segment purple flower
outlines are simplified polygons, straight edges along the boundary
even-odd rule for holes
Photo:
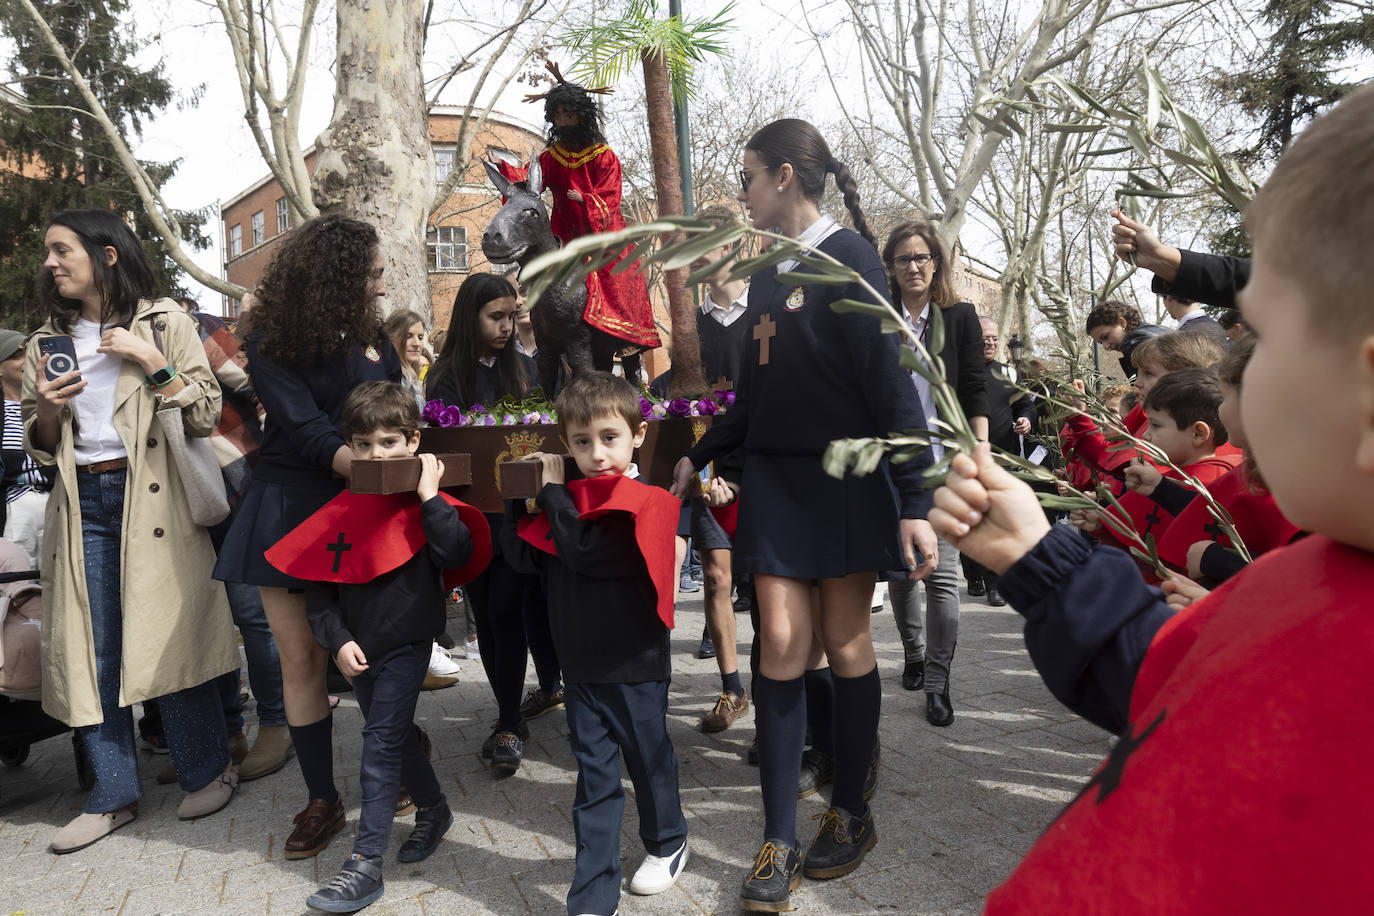
[[[677,398],[667,403],[666,408],[668,415],[676,417],[686,417],[690,415],[691,408],[691,404],[689,400],[685,398]]]
[[[427,402],[422,412],[422,419],[428,422],[438,424],[440,421],[441,412],[447,407],[442,400],[435,399]]]
[[[667,417],[667,409],[663,403],[653,405],[650,418],[655,419],[661,419]]]
[[[487,414],[482,418],[481,425],[490,427],[491,426],[497,426],[497,419],[492,414]]]
[[[518,422],[515,416],[509,413],[505,413],[502,418],[501,423],[504,426],[517,425]]]
[[[520,424],[525,425],[539,423],[540,421],[540,414],[536,411],[531,411],[523,415],[520,419]]]
[[[695,404],[698,415],[705,416],[710,416],[716,414],[719,409],[715,401],[708,399],[702,399]]]
[[[546,424],[551,424],[555,422],[549,412],[544,412],[540,414],[540,418],[539,422]]]
[[[734,404],[736,399],[736,394],[732,391],[723,392],[724,396],[720,401],[721,406],[728,408]]]
[[[483,405],[479,403],[475,403],[468,409],[473,413],[486,413],[487,409]]]
[[[463,415],[460,409],[455,406],[446,406],[438,412],[437,421],[438,425],[442,427],[456,427],[462,425]]]
[[[653,411],[653,403],[642,395],[639,400],[642,418],[646,420],[651,418]]]

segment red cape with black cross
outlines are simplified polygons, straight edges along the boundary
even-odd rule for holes
[[[633,518],[636,541],[657,594],[656,609],[660,620],[671,630],[674,626],[674,606],[676,579],[674,543],[681,503],[662,488],[647,485],[635,479],[622,476],[611,476],[569,481],[566,485],[581,521],[593,521],[612,511],[626,512]],[[558,555],[547,514],[542,512],[521,519],[518,528],[519,536],[534,547],[553,556]]]
[[[414,492],[380,495],[358,494],[346,489],[265,552],[266,560],[283,573],[299,579],[344,584],[367,583],[402,566],[415,556],[427,541],[421,520],[422,506]],[[457,509],[461,521],[469,530],[473,543],[473,555],[461,569],[444,569],[444,584],[450,589],[471,581],[487,567],[492,555],[491,531],[481,511],[440,491],[438,496]]]

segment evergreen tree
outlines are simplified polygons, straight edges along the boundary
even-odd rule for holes
[[[157,277],[159,295],[180,294],[179,269],[164,253],[134,188],[111,151],[110,144],[31,20],[15,0],[0,0],[0,30],[14,46],[9,68],[17,96],[0,99],[0,326],[29,331],[47,317],[37,306],[33,283],[45,257],[41,238],[49,215],[59,209],[106,208],[129,216]],[[144,125],[174,101],[176,93],[160,64],[141,70],[131,62],[142,46],[129,26],[129,0],[33,0],[38,9],[115,124],[127,138],[140,135]],[[202,232],[205,215],[178,213],[185,241],[198,249],[210,242]],[[142,164],[155,185],[161,186],[175,171],[179,162]]]
[[[1338,68],[1351,56],[1361,51],[1374,51],[1374,10],[1338,0],[1267,0],[1262,13],[1263,20],[1273,28],[1269,51],[1259,56],[1253,69],[1218,77],[1220,88],[1234,95],[1246,111],[1262,118],[1256,143],[1241,155],[1249,162],[1275,161],[1306,122],[1314,118],[1360,84],[1339,80]]]

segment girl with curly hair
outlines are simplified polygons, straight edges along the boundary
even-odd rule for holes
[[[1098,305],[1090,312],[1085,321],[1085,333],[1104,349],[1121,353],[1120,362],[1123,372],[1128,379],[1136,374],[1132,358],[1135,347],[1144,340],[1166,333],[1168,329],[1157,325],[1144,323],[1140,310],[1127,303],[1115,300],[1109,300]]]
[[[340,410],[349,392],[363,381],[402,379],[401,362],[377,315],[377,299],[385,294],[382,255],[374,227],[344,216],[326,216],[304,223],[285,240],[258,286],[244,339],[249,371],[266,415],[258,464],[218,558],[215,578],[257,585],[280,655],[287,722],[310,799],[285,844],[284,858],[299,859],[317,855],[344,825],[344,809],[333,779],[331,721],[325,678],[327,652],[315,640],[308,625],[303,582],[285,575],[266,562],[263,552],[339,493],[349,476],[352,455],[339,429]]]

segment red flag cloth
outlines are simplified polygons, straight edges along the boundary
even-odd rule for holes
[[[1134,684],[1129,726],[1090,783],[1044,832],[1009,879],[989,896],[985,912],[991,916],[1022,914],[1149,916],[1167,914],[1369,913],[1374,887],[1369,867],[1370,836],[1374,836],[1374,797],[1367,790],[1374,737],[1366,716],[1374,706],[1374,620],[1368,597],[1374,593],[1374,555],[1315,534],[1265,556],[1165,624],[1153,639]],[[1301,671],[1276,685],[1276,672],[1292,671],[1298,659]]]
[[[303,580],[352,584],[366,583],[394,570],[413,558],[427,542],[421,521],[422,507],[415,493],[366,495],[344,490],[265,552],[266,560],[283,573]],[[445,583],[450,589],[471,581],[485,569],[492,556],[491,531],[482,512],[441,491],[438,496],[457,509],[461,521],[469,529],[473,542],[473,555],[461,569],[443,571]]]
[[[1242,463],[1206,487],[1213,497],[1230,515],[1240,536],[1253,557],[1288,544],[1303,532],[1284,516],[1271,495],[1265,490],[1252,488],[1248,481],[1248,471]],[[1160,559],[1177,570],[1186,570],[1188,549],[1197,541],[1213,541],[1228,547],[1233,546],[1230,539],[1212,515],[1206,500],[1195,498],[1175,519],[1157,545]]]
[[[626,512],[633,518],[636,540],[657,595],[656,611],[661,621],[671,630],[674,626],[674,602],[676,591],[675,540],[681,503],[664,489],[647,485],[635,479],[619,475],[568,481],[566,485],[581,521],[593,521],[612,511]],[[521,519],[518,528],[519,536],[529,544],[553,556],[558,555],[547,514],[541,512]]]
[[[736,535],[738,523],[739,502],[738,497],[728,505],[716,507],[709,507],[710,512],[729,538],[733,541]]]

